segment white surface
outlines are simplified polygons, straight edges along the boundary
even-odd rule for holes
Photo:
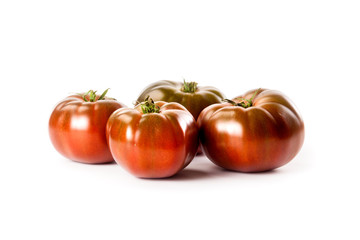
[[[360,10],[358,1],[132,1],[5,1],[0,1],[0,75],[2,95],[1,107],[0,218],[0,239],[283,239],[359,239],[359,181],[359,124],[358,91],[355,86],[360,76]],[[70,93],[94,89],[102,91],[110,86],[109,95],[130,106],[142,89],[151,82],[164,79],[181,81],[182,77],[200,84],[214,86],[220,89],[230,98],[251,89],[260,87],[281,90],[295,102],[304,117],[306,128],[305,144],[296,158],[289,164],[273,172],[258,174],[244,174],[224,171],[216,167],[204,157],[197,157],[179,176],[164,180],[143,180],[133,177],[114,164],[102,165],[87,165],[71,162],[57,153],[50,143],[47,130],[48,118],[55,104]]]

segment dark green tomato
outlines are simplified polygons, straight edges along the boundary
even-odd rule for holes
[[[146,87],[142,92],[138,98],[136,102],[143,102],[148,95],[155,101],[176,102],[182,104],[194,117],[196,119],[204,108],[215,103],[220,103],[225,97],[219,90],[213,87],[203,86],[197,86],[197,83],[193,82],[177,82],[166,80],[161,80],[163,81],[158,81]]]

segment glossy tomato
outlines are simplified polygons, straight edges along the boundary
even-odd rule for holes
[[[75,161],[85,163],[104,163],[113,161],[112,157],[107,144],[106,135],[106,124],[109,117],[115,110],[126,106],[111,98],[105,97],[107,89],[101,96],[92,91],[83,94],[73,95],[66,98],[57,104],[50,117],[49,124],[49,130],[50,138],[56,150],[64,156]]]
[[[146,87],[140,95],[137,100],[139,102],[143,102],[146,97],[150,95],[154,101],[177,102],[185,106],[194,117],[196,119],[202,110],[206,107],[210,105],[215,103],[219,103],[225,98],[223,94],[217,89],[213,87],[198,86],[196,82],[176,82],[167,80],[163,80],[154,83]]]
[[[116,111],[110,116],[107,125],[107,134],[109,146],[116,162],[137,177],[146,178],[162,178],[169,177],[177,173],[189,164],[194,157],[198,146],[198,130],[195,119],[183,106],[177,103],[167,103],[160,101],[154,103],[152,100],[147,98],[144,102],[137,105],[134,109],[130,108],[123,108]]]
[[[203,151],[210,160],[219,166],[231,170],[245,172],[258,172],[265,171],[277,168],[287,163],[294,158],[301,148],[304,140],[304,123],[298,111],[288,98],[279,91],[260,89],[251,91],[226,103],[215,104],[203,110],[198,119],[198,124],[200,127],[200,138]]]

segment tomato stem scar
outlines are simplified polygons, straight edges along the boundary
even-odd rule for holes
[[[143,114],[152,113],[160,113],[160,107],[157,105],[155,103],[152,98],[149,97],[151,96],[147,96],[144,101],[145,102],[140,103],[140,106]]]
[[[84,94],[79,94],[83,99],[86,102],[95,102],[100,100],[104,100],[107,93],[110,88],[107,89],[101,94],[99,98],[98,99],[96,93],[97,91],[90,90]],[[113,100],[115,100],[114,98]]]
[[[244,107],[242,108],[247,108],[253,106],[253,100],[258,93],[261,89],[262,88],[260,88],[256,90],[250,99],[246,99],[242,97],[237,98],[235,98],[240,100],[240,102],[236,102],[232,100],[228,99],[225,99],[222,101],[227,102],[235,106]]]
[[[194,82],[186,82],[184,78],[183,80],[184,82],[182,88],[181,86],[181,91],[187,93],[194,93],[196,92],[198,83]]]

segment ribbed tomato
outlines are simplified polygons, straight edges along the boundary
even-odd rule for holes
[[[150,96],[154,101],[177,102],[186,107],[196,120],[203,108],[215,103],[219,103],[225,98],[223,94],[217,89],[213,87],[205,86],[200,86],[195,82],[177,82],[166,80],[161,80],[163,81],[158,81],[146,87],[140,95],[136,101],[140,102],[144,101],[147,96]]]
[[[137,177],[146,178],[163,178],[172,176],[180,171],[189,164],[194,157],[198,146],[198,130],[195,119],[183,106],[177,103],[166,103],[161,101],[155,102],[148,98],[134,108],[123,108],[116,111],[110,116],[107,125],[107,136],[110,150],[116,162]]]
[[[112,162],[113,159],[107,144],[106,135],[106,124],[109,117],[115,110],[126,106],[112,98],[105,97],[107,90],[101,95],[96,95],[96,91],[90,91],[84,94],[72,95],[59,102],[51,114],[49,122],[49,130],[50,138],[56,150],[67,158],[78,162],[87,163],[101,163]]]
[[[280,92],[272,90],[261,89],[250,91],[239,97],[225,103],[215,104],[203,110],[198,119],[198,124],[200,128],[200,140],[203,151],[210,160],[219,166],[231,170],[245,172],[258,172],[265,171],[277,168],[287,163],[294,158],[301,148],[304,140],[304,124],[302,118],[290,99]]]

